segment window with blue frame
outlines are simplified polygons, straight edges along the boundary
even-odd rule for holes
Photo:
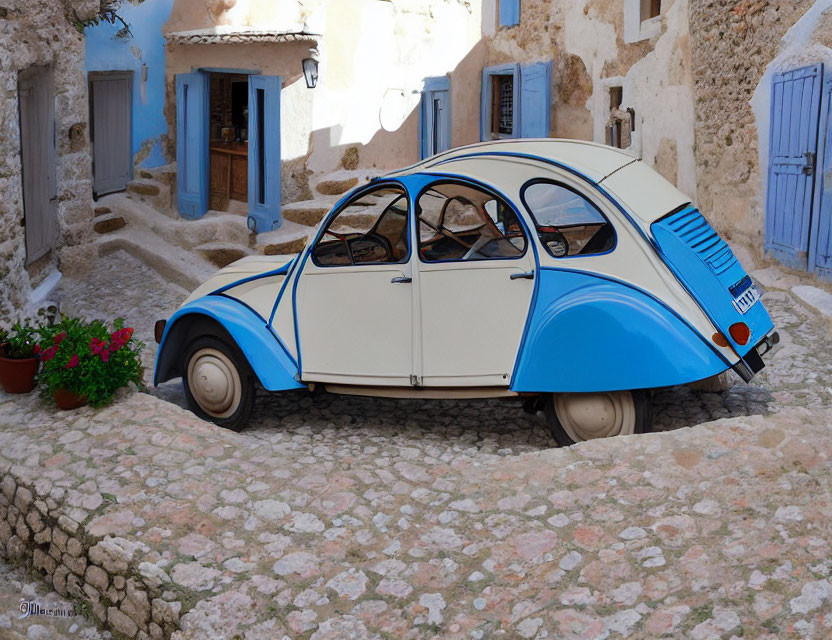
[[[539,138],[548,137],[550,128],[551,62],[539,62],[521,65],[513,63],[488,67],[483,70],[481,100],[481,141],[507,138]]]
[[[499,27],[504,27],[513,26],[519,24],[520,14],[520,0],[498,0]]]

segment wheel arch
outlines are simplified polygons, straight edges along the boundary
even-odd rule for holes
[[[518,392],[602,392],[657,388],[689,383],[715,375],[731,368],[695,329],[661,302],[640,289],[620,282],[582,272],[544,269],[540,271],[541,287],[527,331],[511,388]]]
[[[156,357],[154,376],[154,386],[182,375],[181,358],[185,348],[194,339],[203,335],[216,336],[238,350],[263,388],[272,391],[302,388],[306,386],[295,380],[298,373],[297,364],[264,319],[242,302],[223,295],[209,295],[191,302],[177,311],[167,323]]]

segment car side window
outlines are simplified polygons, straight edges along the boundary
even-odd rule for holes
[[[555,258],[592,255],[608,252],[614,248],[616,240],[615,231],[612,225],[595,205],[581,194],[563,185],[547,181],[535,181],[526,185],[521,193],[524,204],[534,220],[537,233],[544,247]]]
[[[402,263],[408,260],[409,246],[407,228],[408,204],[405,192],[402,188],[386,186],[362,194],[349,201],[329,223],[312,252],[313,262],[319,266],[343,266],[365,264]]]
[[[516,258],[524,255],[527,247],[526,235],[512,208],[501,199],[490,193],[475,187],[454,183],[441,183],[433,185],[420,196],[417,202],[420,257],[425,262],[464,261]]]

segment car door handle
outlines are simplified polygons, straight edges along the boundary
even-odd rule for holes
[[[534,279],[534,271],[530,271],[528,272],[511,274],[510,277],[511,280],[524,279]]]
[[[412,282],[412,278],[408,277],[396,277],[391,280],[391,283],[396,284],[401,284],[410,283]]]

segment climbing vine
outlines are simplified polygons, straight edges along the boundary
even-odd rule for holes
[[[79,18],[77,12],[73,9],[74,20],[73,21],[77,30],[83,34],[86,28],[92,26],[105,22],[115,25],[121,25],[115,36],[117,38],[125,38],[132,35],[129,25],[118,12],[125,0],[106,0],[101,0],[99,11],[89,18],[83,19]],[[145,0],[126,0],[132,4],[141,4]]]

